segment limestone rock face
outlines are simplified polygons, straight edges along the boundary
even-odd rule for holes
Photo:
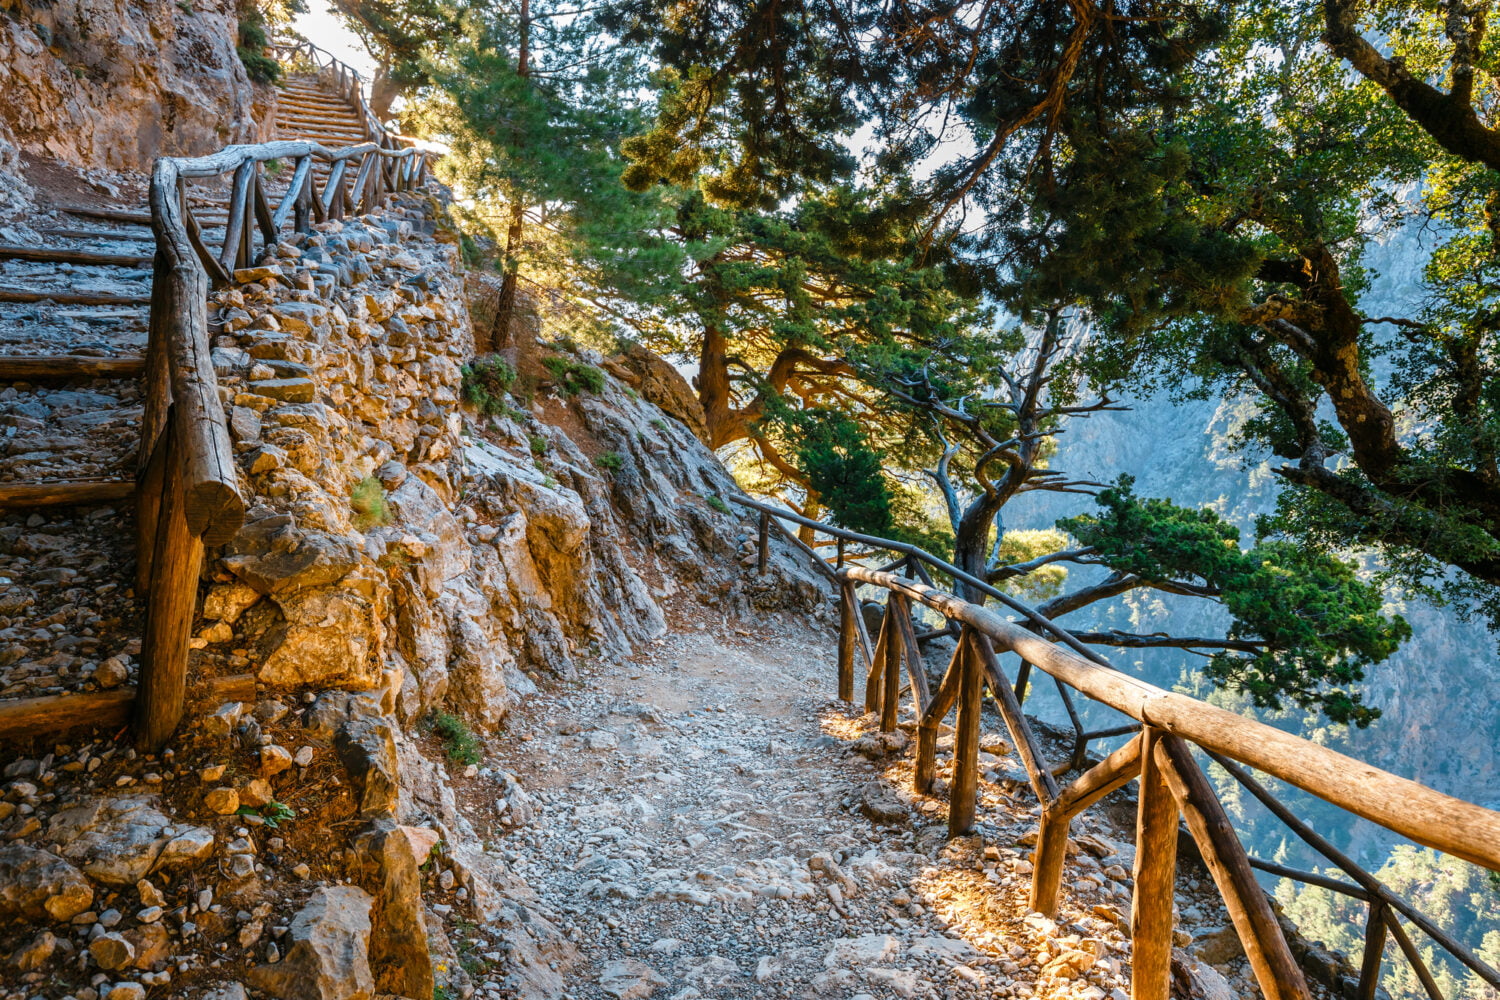
[[[12,919],[23,919],[36,922],[65,921],[87,910],[93,901],[93,888],[75,867],[53,854],[18,844],[0,848],[0,922]]]
[[[367,955],[371,930],[370,913],[373,900],[367,892],[352,886],[335,886],[318,889],[292,920],[286,939],[289,945],[281,962],[253,967],[248,976],[251,986],[284,1000],[371,1000],[376,990]]]
[[[660,408],[664,413],[682,423],[705,445],[710,444],[706,419],[702,406],[687,379],[666,360],[643,346],[635,344],[612,359],[614,370],[646,400]]]
[[[252,85],[236,53],[237,23],[233,0],[200,0],[189,6],[168,0],[56,0],[50,3],[3,4],[8,14],[0,19],[0,93],[0,134],[8,133],[19,148],[87,168],[146,171],[158,155],[203,155],[231,143],[266,140],[274,115],[261,113],[257,127],[256,106],[274,99],[270,87]]]

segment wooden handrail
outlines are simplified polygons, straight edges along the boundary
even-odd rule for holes
[[[413,188],[425,180],[428,152],[387,132],[368,112],[358,74],[308,42],[276,50],[303,53],[336,68],[341,93],[358,106],[369,141],[335,150],[305,139],[234,145],[202,157],[159,157],[153,168],[149,192],[151,226],[157,240],[146,365],[147,387],[137,480],[138,583],[147,608],[140,685],[133,709],[137,741],[150,750],[160,748],[177,728],[183,711],[188,651],[204,548],[229,542],[244,521],[245,506],[211,355],[207,311],[209,287],[229,284],[237,269],[252,266],[259,250],[275,242],[286,223],[305,233],[315,223],[373,211],[388,195]],[[233,177],[222,245],[210,248],[188,197],[188,181]],[[294,163],[289,186],[273,208],[266,194],[265,164],[274,160]],[[330,164],[322,193],[316,192],[314,161]]]
[[[1256,869],[1326,887],[1333,879],[1249,858],[1189,748],[1195,745],[1239,781],[1297,836],[1352,877],[1356,885],[1335,884],[1369,905],[1358,993],[1375,996],[1388,932],[1431,996],[1439,998],[1431,972],[1397,918],[1399,913],[1486,983],[1500,987],[1500,975],[1303,823],[1246,772],[1249,766],[1416,842],[1500,872],[1500,815],[1265,724],[1161,688],[1119,671],[1064,629],[1007,595],[1006,605],[1020,614],[1020,621],[936,588],[925,563],[986,594],[994,588],[914,546],[846,531],[749,498],[730,496],[730,500],[759,513],[763,552],[770,523],[792,538],[780,520],[806,525],[839,540],[838,560],[831,565],[805,544],[801,547],[834,577],[841,603],[838,678],[840,698],[853,698],[857,652],[866,662],[865,710],[878,713],[883,731],[896,727],[902,663],[910,675],[918,733],[913,790],[929,795],[934,784],[936,729],[955,704],[959,712],[949,813],[950,834],[966,833],[973,821],[975,800],[973,663],[980,666],[1042,807],[1033,865],[1031,906],[1048,915],[1055,914],[1072,818],[1130,780],[1141,780],[1133,925],[1137,928],[1133,990],[1137,1000],[1163,1000],[1171,982],[1165,971],[1171,945],[1170,884],[1178,817],[1186,821],[1217,886],[1266,997],[1305,1000],[1311,996],[1253,873]],[[1126,715],[1133,724],[1087,733],[1068,700],[1069,714],[1080,737],[1069,769],[1082,769],[1081,748],[1088,739],[1136,733],[1131,741],[1068,785],[1060,788],[1020,707],[1026,681],[1011,686],[996,654],[1007,652],[1053,677],[1064,697],[1073,689]],[[909,608],[917,602],[961,627],[952,661],[935,695],[927,695]],[[878,640],[870,650],[855,589],[861,584],[883,589],[889,596]],[[844,541],[902,553],[897,562],[875,570],[844,560]]]

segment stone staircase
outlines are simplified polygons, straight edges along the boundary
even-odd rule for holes
[[[0,735],[4,735],[6,713],[24,699],[120,689],[120,713],[125,711],[143,629],[143,607],[135,591],[136,531],[130,497],[135,492],[155,244],[145,205],[57,205],[46,219],[32,221],[43,243],[0,245]],[[277,138],[313,140],[333,150],[371,140],[360,110],[310,75],[287,75],[278,87]],[[210,246],[223,241],[229,186],[217,180],[189,183],[185,194]],[[279,201],[293,171],[267,178],[267,196]],[[318,163],[313,173],[320,189],[329,169]]]

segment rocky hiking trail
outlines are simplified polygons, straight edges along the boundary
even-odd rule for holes
[[[875,718],[829,698],[835,637],[789,617],[750,632],[712,616],[682,625],[624,667],[597,668],[566,695],[538,697],[515,712],[486,772],[504,769],[529,790],[534,816],[494,846],[538,894],[537,908],[575,944],[552,960],[555,995],[577,998],[816,997],[1126,997],[1128,990],[1129,849],[1091,832],[1092,819],[1083,818],[1058,921],[1027,913],[1028,833],[1035,830],[1035,802],[1014,775],[1020,766],[991,728],[981,747],[985,776],[977,836],[946,840],[946,800],[912,795],[905,732],[881,736]],[[484,969],[487,930],[476,926],[456,942],[466,970]],[[507,996],[497,980],[475,975],[480,996]],[[939,759],[952,742],[946,730]]]

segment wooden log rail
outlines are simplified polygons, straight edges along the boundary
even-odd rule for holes
[[[289,58],[302,53],[336,72],[341,93],[358,103],[372,141],[334,150],[306,140],[230,146],[206,157],[157,159],[150,183],[150,220],[156,240],[148,347],[145,360],[146,392],[137,483],[138,590],[147,606],[140,683],[134,702],[133,722],[138,743],[150,749],[160,748],[177,728],[184,710],[190,632],[197,606],[199,573],[205,548],[226,543],[242,525],[245,508],[210,353],[207,308],[209,287],[229,284],[236,269],[252,266],[261,250],[277,241],[287,227],[306,233],[316,223],[372,212],[392,193],[413,189],[427,179],[428,153],[386,132],[367,111],[358,74],[307,43],[279,49]],[[222,240],[210,246],[188,182],[227,179],[230,193]],[[271,193],[265,166],[272,161],[291,166],[287,187],[276,201]],[[320,188],[314,162],[328,165]]]
[[[1270,1000],[1310,1000],[1311,995],[1255,871],[1330,889],[1368,904],[1357,997],[1376,997],[1388,935],[1433,1000],[1444,996],[1402,920],[1415,927],[1486,984],[1500,988],[1500,974],[1297,817],[1249,772],[1268,774],[1401,836],[1493,871],[1500,871],[1500,813],[1462,801],[1291,734],[1124,674],[1062,627],[962,571],[914,546],[839,529],[745,497],[727,498],[760,514],[762,552],[772,524],[792,539],[782,520],[836,537],[840,556],[832,566],[803,544],[835,583],[840,597],[837,683],[840,699],[852,701],[862,673],[864,709],[879,716],[882,731],[896,729],[903,690],[910,692],[917,730],[913,790],[927,795],[935,787],[937,732],[950,712],[957,710],[948,824],[951,837],[972,831],[977,805],[979,727],[985,689],[993,699],[1042,807],[1033,865],[1030,907],[1048,916],[1056,916],[1072,818],[1131,781],[1139,782],[1132,914],[1132,996],[1138,1000],[1165,1000],[1170,996],[1174,877],[1179,824],[1184,822],[1220,893],[1263,994]],[[1301,840],[1349,877],[1350,882],[1249,857],[1193,750],[1216,762]],[[1034,668],[1053,678],[1061,692],[1076,691],[1130,718],[1131,724],[1087,734],[1070,699],[1065,704],[1080,738],[1067,765],[1051,767],[1022,710],[1028,675]],[[923,634],[957,633],[957,645],[941,682],[930,692],[911,608],[919,604],[940,614],[948,627]],[[929,571],[939,570],[974,592],[994,596],[1018,615],[1016,620],[937,588]],[[873,645],[866,630],[857,592],[861,585],[886,593],[885,613]],[[843,559],[844,542],[901,554],[891,565],[872,569]],[[1085,771],[1079,749],[1092,739],[1127,735],[1133,738]],[[1000,660],[1008,653],[1019,659],[1014,683]],[[1057,778],[1071,771],[1083,771],[1065,786]]]

